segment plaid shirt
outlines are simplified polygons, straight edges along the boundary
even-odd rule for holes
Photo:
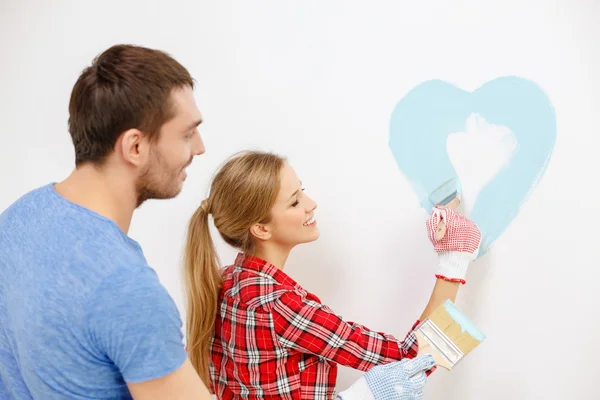
[[[355,323],[344,321],[314,295],[308,292],[281,270],[261,259],[239,254],[234,265],[224,269],[223,282],[211,351],[211,372],[214,392],[219,399],[334,399],[338,364],[365,371],[374,366],[416,356],[418,348],[414,335],[408,335],[404,342],[399,341],[391,335],[375,332]]]

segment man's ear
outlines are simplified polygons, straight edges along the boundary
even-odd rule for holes
[[[148,152],[149,144],[143,132],[137,129],[130,129],[124,132],[123,132],[120,138],[117,142],[116,150],[121,153],[125,161],[133,165],[138,166],[142,165],[146,160],[148,156]]]
[[[250,229],[250,232],[252,236],[259,240],[265,241],[271,238],[272,235],[271,228],[268,224],[255,223]]]

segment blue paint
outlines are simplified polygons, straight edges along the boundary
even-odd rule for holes
[[[506,166],[482,188],[473,206],[471,218],[482,231],[482,242],[479,256],[483,255],[517,215],[521,206],[546,170],[556,140],[556,121],[554,109],[547,96],[535,83],[518,77],[501,77],[487,83],[471,93],[439,80],[427,81],[417,86],[398,102],[391,116],[389,145],[398,166],[409,181],[423,207],[429,214],[434,206],[427,197],[444,182],[455,177],[460,191],[460,182],[447,153],[446,143],[449,133],[464,131],[467,118],[473,113],[480,114],[488,123],[509,127],[518,144]]]
[[[465,316],[450,300],[446,300],[444,304],[444,308],[453,320],[461,326],[462,332],[466,331],[475,339],[481,342],[485,339],[484,333],[477,328],[468,317]]]

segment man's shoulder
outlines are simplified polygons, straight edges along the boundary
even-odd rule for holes
[[[0,214],[0,221],[12,215],[31,211],[32,208],[37,208],[41,205],[40,202],[44,203],[44,198],[48,195],[51,188],[51,184],[47,184],[33,189],[21,195],[5,209]]]
[[[5,210],[0,217],[0,242],[5,244],[7,263],[17,264],[23,262],[32,265],[28,249],[38,249],[35,258],[40,268],[63,274],[85,275],[90,278],[112,274],[115,267],[120,265],[125,268],[137,264],[145,264],[146,260],[142,250],[138,243],[129,237],[111,220],[86,208],[70,202],[59,195],[53,188],[52,183],[27,192]]]
[[[130,295],[139,297],[150,298],[157,292],[167,292],[165,287],[160,281],[159,277],[155,270],[147,264],[141,263],[124,265],[119,263],[114,263],[106,272],[99,282],[95,295],[108,298],[102,300],[104,301],[112,299],[116,301],[122,301],[113,296],[124,295]]]

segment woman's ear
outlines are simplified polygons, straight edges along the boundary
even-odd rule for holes
[[[272,235],[271,232],[270,227],[266,224],[262,224],[258,223],[253,225],[252,225],[250,229],[250,232],[252,236],[259,240],[265,241],[270,239]]]

